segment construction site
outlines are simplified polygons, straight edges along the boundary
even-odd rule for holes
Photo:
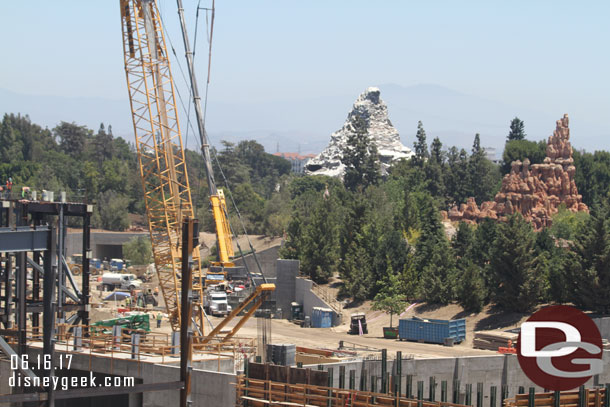
[[[22,196],[0,194],[0,405],[22,406],[157,407],[309,406],[508,407],[610,407],[610,361],[610,317],[593,318],[603,338],[603,372],[595,374],[577,390],[553,391],[537,385],[522,371],[517,354],[519,327],[528,317],[521,315],[498,321],[488,314],[467,313],[454,303],[439,308],[414,301],[394,316],[367,304],[349,308],[339,299],[334,277],[323,286],[302,275],[300,260],[280,258],[279,251],[285,240],[237,234],[235,225],[229,225],[229,199],[218,185],[205,126],[203,110],[181,0],[177,1],[197,131],[199,136],[214,234],[202,232],[191,195],[174,83],[162,20],[155,0],[120,0],[124,61],[147,228],[128,232],[92,231],[94,204],[85,200],[73,202],[61,191],[29,192]],[[150,238],[154,263],[134,268],[123,259],[122,244],[139,235]],[[443,214],[446,220],[476,219],[465,205]],[[216,260],[204,265],[203,247],[215,249]]]

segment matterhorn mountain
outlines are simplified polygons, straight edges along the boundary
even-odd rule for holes
[[[322,175],[342,177],[345,171],[345,165],[341,163],[342,152],[347,143],[349,136],[355,133],[354,123],[358,117],[365,120],[369,138],[376,145],[380,157],[382,173],[385,174],[392,161],[413,156],[413,152],[401,143],[399,134],[390,121],[388,115],[387,105],[381,100],[379,87],[370,87],[357,98],[342,128],[331,135],[330,143],[322,153],[308,161],[306,165],[306,173],[312,175]]]

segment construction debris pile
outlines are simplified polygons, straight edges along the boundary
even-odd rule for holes
[[[556,128],[553,135],[549,137],[547,145],[546,156],[542,164],[531,164],[527,158],[522,162],[518,160],[511,163],[511,172],[503,177],[501,190],[496,195],[494,201],[483,202],[479,208],[473,198],[469,198],[466,204],[461,204],[459,208],[455,206],[443,215],[453,221],[462,221],[474,223],[486,218],[505,220],[506,216],[519,212],[537,229],[550,226],[552,222],[551,218],[562,204],[569,210],[575,212],[583,211],[588,212],[588,206],[582,202],[582,197],[578,192],[574,179],[575,171],[574,160],[572,156],[573,151],[569,139],[569,121],[567,113],[563,118],[557,121]]]
[[[473,342],[473,348],[496,351],[500,348],[515,348],[517,344],[518,334],[509,332],[499,331],[484,331],[480,332],[475,332]]]

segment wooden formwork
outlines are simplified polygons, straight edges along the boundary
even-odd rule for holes
[[[294,384],[277,382],[269,380],[261,380],[248,378],[240,375],[236,384],[237,394],[237,406],[246,407],[260,407],[267,406],[290,407],[295,406],[314,407],[345,407],[349,406],[356,407],[381,406],[406,407],[464,407],[457,404],[442,402],[433,402],[422,400],[415,400],[394,395],[337,388],[304,384]]]
[[[504,402],[504,407],[609,407],[610,403],[608,396],[610,386],[607,385],[605,388],[600,388],[586,389],[583,387],[576,391],[531,393],[527,394],[518,394],[513,398],[506,399]]]

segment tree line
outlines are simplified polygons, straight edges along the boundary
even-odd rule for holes
[[[513,120],[502,160],[498,165],[488,160],[480,144],[480,135],[475,135],[471,152],[454,148],[444,149],[437,138],[428,146],[423,125],[419,122],[414,145],[415,157],[395,163],[384,180],[377,172],[376,153],[364,127],[355,126],[357,130],[343,152],[343,162],[347,167],[343,181],[321,177],[309,177],[294,181],[291,186],[294,201],[287,241],[281,253],[284,257],[300,259],[302,272],[318,282],[327,282],[332,276],[339,276],[342,282],[341,295],[357,302],[373,298],[382,308],[387,298],[445,304],[455,301],[474,313],[490,302],[505,310],[524,312],[543,302],[572,302],[586,308],[606,312],[610,311],[610,301],[605,297],[610,277],[610,224],[608,196],[609,184],[602,174],[610,174],[610,161],[605,161],[606,152],[578,153],[576,179],[586,201],[592,208],[591,214],[570,212],[563,208],[553,217],[553,226],[538,232],[519,214],[509,217],[506,223],[487,219],[477,225],[460,222],[450,238],[439,212],[474,195],[479,203],[493,198],[499,188],[506,161],[528,157],[533,152],[544,152],[543,144],[526,140],[521,126]],[[582,185],[584,176],[591,185]],[[578,168],[578,162],[588,164]]]
[[[358,125],[343,153],[343,161],[347,168],[344,180],[320,176],[301,176],[290,173],[290,162],[265,152],[263,147],[255,141],[223,142],[221,149],[211,151],[217,180],[228,196],[231,222],[238,233],[241,228],[236,207],[247,232],[286,237],[282,257],[300,259],[302,272],[318,282],[325,282],[335,275],[342,279],[342,295],[358,302],[387,294],[405,300],[444,303],[457,301],[470,310],[476,310],[489,302],[511,310],[522,310],[544,301],[570,302],[601,311],[609,310],[603,291],[608,285],[610,246],[608,212],[608,194],[610,186],[610,153],[575,151],[576,183],[585,203],[592,209],[591,215],[560,210],[553,218],[553,226],[537,233],[517,214],[502,224],[487,219],[478,225],[459,224],[450,239],[438,213],[473,196],[479,203],[493,198],[513,160],[528,158],[534,163],[544,160],[546,143],[528,140],[521,121],[514,118],[500,163],[489,162],[477,134],[470,150],[443,146],[438,137],[428,143],[423,125],[419,123],[415,136],[414,158],[395,162],[382,177],[376,147],[370,143],[364,124]],[[27,116],[5,114],[0,125],[0,182],[12,178],[15,191],[24,185],[39,190],[67,191],[69,196],[96,203],[93,226],[119,231],[129,226],[129,214],[145,214],[135,147],[120,137],[114,137],[111,126],[101,125],[96,132],[78,124],[62,122],[53,129],[47,129],[31,122]],[[200,152],[185,150],[193,200],[204,229],[213,231],[213,220],[209,212],[206,178]]]

